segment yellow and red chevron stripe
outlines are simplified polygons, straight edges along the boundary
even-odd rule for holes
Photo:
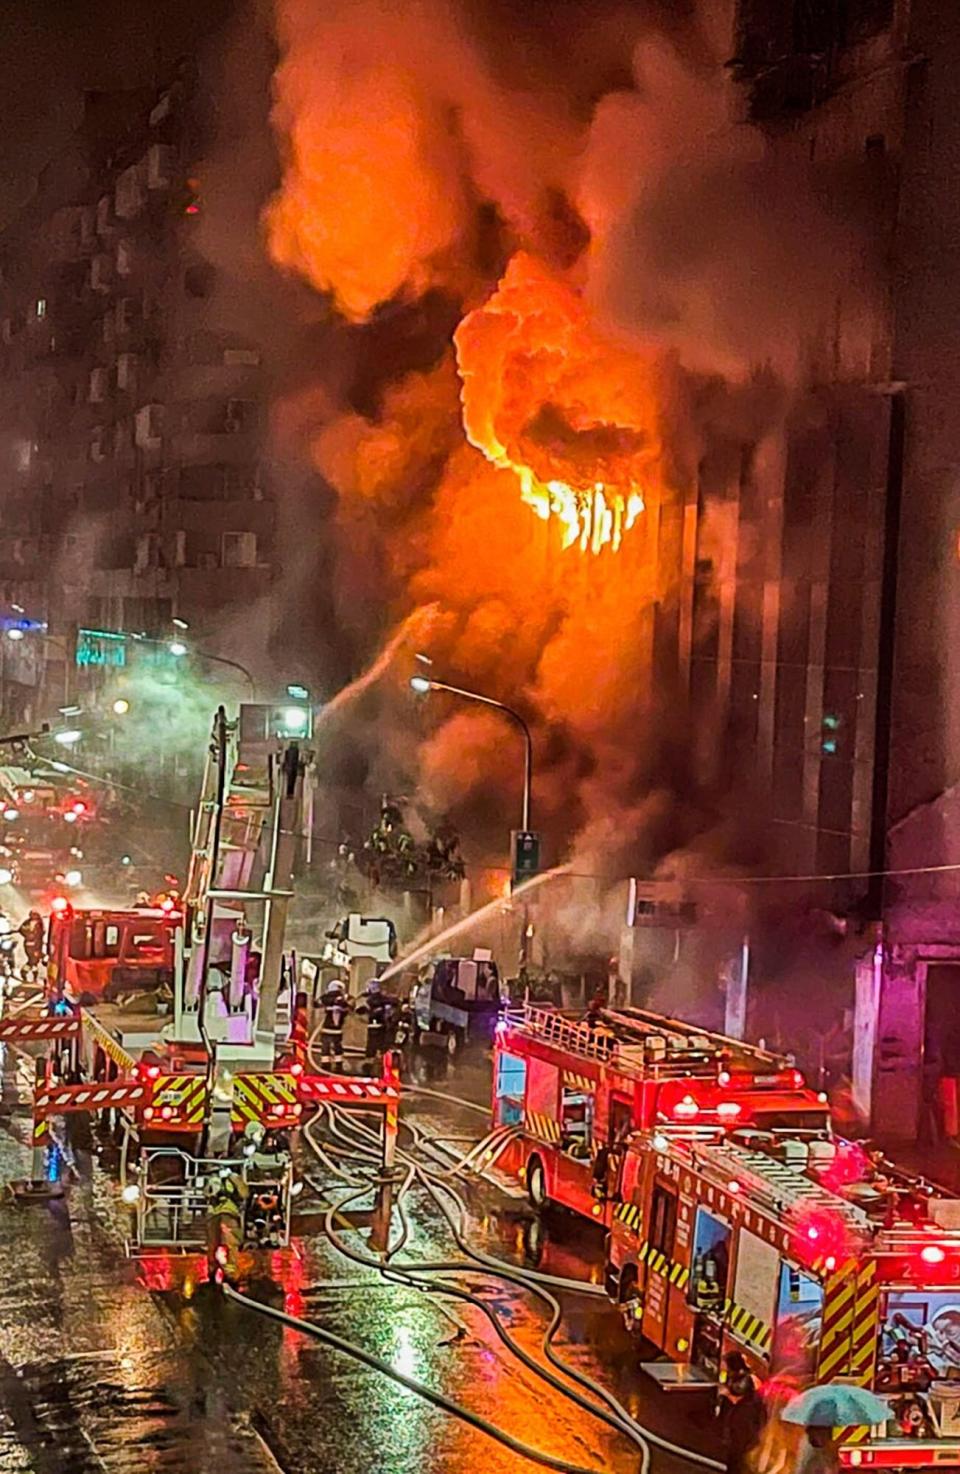
[[[149,1109],[154,1120],[159,1119],[171,1127],[178,1126],[196,1128],[203,1124],[207,1100],[207,1084],[205,1075],[178,1075],[158,1076],[153,1082],[153,1094]],[[151,1119],[145,1110],[145,1119]]]
[[[825,1381],[848,1372],[852,1346],[852,1336],[857,1297],[858,1267],[856,1260],[848,1259],[829,1275],[824,1284],[824,1304],[819,1353],[818,1380]]]
[[[598,1083],[587,1076],[571,1070],[563,1070],[563,1085],[568,1088],[589,1092],[595,1091]]]
[[[559,1143],[561,1136],[560,1126],[559,1122],[541,1113],[525,1110],[524,1117],[524,1126],[526,1131],[545,1142],[554,1144]]]
[[[234,1077],[231,1110],[231,1124],[234,1129],[241,1129],[250,1121],[257,1121],[269,1127],[291,1127],[297,1125],[303,1109],[298,1099],[296,1076],[288,1072],[277,1071],[260,1074],[239,1074]]]

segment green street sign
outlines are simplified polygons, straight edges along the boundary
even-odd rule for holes
[[[127,663],[126,637],[123,633],[83,628],[77,630],[75,661],[76,667],[96,667],[119,668],[125,667]]]

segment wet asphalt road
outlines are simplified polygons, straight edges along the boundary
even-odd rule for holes
[[[43,1207],[0,1206],[0,1474],[78,1474],[177,1471],[189,1474],[420,1474],[505,1474],[539,1467],[367,1368],[198,1284],[196,1261],[163,1257],[133,1264],[123,1254],[124,1219],[108,1169],[109,1152],[77,1152],[78,1177],[66,1201]],[[636,1474],[640,1451],[539,1381],[500,1344],[478,1309],[386,1280],[349,1262],[329,1243],[305,1193],[304,1215],[291,1252],[264,1256],[251,1271],[248,1293],[335,1332],[551,1454],[592,1470]],[[566,1359],[604,1381],[639,1418],[684,1444],[711,1447],[710,1411],[698,1395],[664,1398],[636,1369],[637,1354],[605,1300],[567,1296],[557,1348]],[[558,1212],[538,1226],[523,1203],[482,1186],[469,1191],[472,1242],[497,1254],[565,1275],[600,1277],[601,1238],[593,1226]],[[30,1124],[27,1102],[10,1056],[4,1060],[0,1132],[0,1177],[6,1180],[28,1173]],[[418,1189],[405,1199],[411,1228],[402,1260],[460,1258],[440,1211]],[[499,1310],[514,1335],[535,1355],[546,1324],[544,1313],[523,1291],[482,1277],[466,1282]],[[484,1117],[446,1101],[418,1099],[405,1109],[434,1135],[483,1135]],[[483,1100],[489,1066],[481,1057],[454,1069],[438,1059],[428,1071],[432,1087]],[[350,1190],[311,1160],[305,1164],[328,1204]],[[654,1474],[675,1474],[689,1463],[654,1451]],[[340,1227],[346,1242],[362,1250],[364,1232]]]

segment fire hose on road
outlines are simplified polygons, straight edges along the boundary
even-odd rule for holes
[[[641,1426],[609,1391],[560,1359],[551,1345],[562,1320],[562,1307],[544,1286],[552,1283],[557,1289],[603,1291],[580,1282],[521,1269],[470,1247],[465,1238],[466,1203],[445,1178],[458,1168],[438,1172],[413,1161],[407,1152],[398,1152],[444,1216],[459,1248],[473,1264],[458,1262],[390,1264],[391,1271],[407,1278],[422,1274],[461,1272],[483,1273],[518,1285],[543,1303],[552,1316],[540,1350],[562,1375],[578,1383],[585,1391],[607,1405],[603,1408],[561,1383],[512,1340],[491,1309],[479,1297],[443,1281],[443,1293],[450,1293],[479,1307],[505,1345],[537,1374],[602,1422],[632,1439],[642,1450],[644,1470],[649,1464],[649,1444],[710,1470],[723,1467],[713,1459],[671,1442]],[[336,1208],[327,1217],[328,1233],[338,1249],[356,1262],[384,1269],[401,1247],[407,1235],[377,1260],[348,1249],[331,1228]],[[376,1133],[351,1118],[348,1129],[362,1140],[354,1143],[354,1154],[375,1162]],[[336,1122],[336,1114],[330,1115],[339,1141],[351,1142],[343,1128],[347,1121]],[[417,1143],[420,1129],[406,1126]],[[455,1212],[442,1199],[442,1193],[452,1200]],[[355,1190],[345,1201],[352,1202],[361,1194]],[[313,1149],[316,1144],[309,1130],[305,1133]],[[479,1143],[468,1156],[473,1156],[484,1143]],[[402,1192],[398,1206],[402,1214]]]

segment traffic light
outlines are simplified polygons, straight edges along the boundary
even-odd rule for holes
[[[827,712],[822,716],[821,725],[821,752],[826,755],[835,755],[838,750],[841,719],[837,714]]]
[[[540,872],[540,833],[532,831],[521,831],[513,830],[511,834],[511,884],[514,889]]]

